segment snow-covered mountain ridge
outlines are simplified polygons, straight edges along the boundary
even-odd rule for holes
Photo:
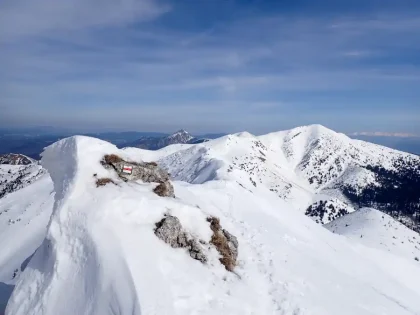
[[[246,132],[227,136],[198,145],[173,145],[154,152],[137,151],[127,147],[128,152],[145,156],[152,160],[158,160],[172,175],[174,179],[195,183],[201,183],[215,179],[234,179],[242,185],[252,191],[257,185],[261,185],[271,191],[320,223],[326,223],[344,214],[349,213],[361,207],[371,206],[392,213],[396,217],[404,217],[411,221],[415,220],[416,214],[420,212],[420,157],[358,140],[354,140],[319,125],[312,125],[274,133],[257,137]]]
[[[0,165],[4,164],[11,165],[26,165],[36,163],[37,161],[31,158],[21,154],[16,154],[11,153],[7,154],[4,154],[0,155]]]
[[[109,143],[86,137],[74,137],[61,140],[45,150],[42,161],[53,181],[55,200],[44,240],[27,265],[23,273],[17,276],[16,287],[8,304],[6,314],[20,315],[129,314],[280,314],[284,315],[371,314],[418,314],[420,293],[420,264],[413,259],[380,250],[376,251],[330,232],[295,209],[293,205],[268,189],[269,176],[260,176],[254,163],[261,158],[269,160],[276,152],[250,135],[244,133],[217,140],[211,145],[177,145],[155,152],[133,149],[119,150]],[[210,215],[218,217],[225,228],[237,236],[239,247],[239,262],[233,273],[225,270],[219,262],[217,253],[213,251],[206,265],[193,259],[182,249],[171,248],[154,235],[155,225],[167,213],[178,217],[188,232],[207,242],[211,234],[206,218]],[[173,182],[176,198],[163,198],[153,193],[155,184],[120,180],[114,170],[101,166],[101,159],[107,154],[115,154],[127,161],[138,162],[156,157],[167,166],[193,183],[178,181]],[[40,179],[33,184],[0,199],[0,208],[18,194],[25,194],[28,200],[35,193],[29,190],[38,184],[48,189],[51,182]],[[279,162],[270,162],[270,170],[279,171],[274,176],[293,177],[294,170],[289,170]],[[116,183],[100,187],[95,184],[96,178],[110,178]],[[183,156],[188,169],[183,172],[177,163]],[[38,209],[47,214],[52,205],[39,205]],[[39,190],[37,198],[46,194]],[[9,235],[7,239],[13,245],[13,239]],[[240,145],[246,142],[251,148]],[[19,224],[15,228],[23,231]],[[312,187],[309,183],[304,188]]]
[[[28,158],[24,156],[16,155],[5,155],[3,157],[2,164],[0,164],[0,198],[1,198],[10,193],[27,186],[34,182],[44,175],[47,172],[35,160]]]
[[[230,135],[214,140],[196,144],[174,144],[167,147],[168,143],[189,141],[193,138],[184,129],[164,139],[164,149],[154,152],[130,149],[132,153],[148,156],[150,160],[159,161],[172,175],[174,179],[195,183],[199,183],[218,178],[231,178],[251,190],[257,185],[262,185],[318,222],[325,224],[338,217],[362,207],[373,207],[389,213],[412,228],[417,229],[420,207],[420,157],[358,140],[354,140],[319,125],[312,125],[273,133],[257,137],[246,132]],[[19,183],[8,186],[3,192],[11,191],[16,187],[24,186]],[[7,183],[4,179],[3,186]]]

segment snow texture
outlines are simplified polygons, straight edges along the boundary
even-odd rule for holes
[[[312,174],[305,161],[312,161],[302,149],[278,142],[278,136],[264,142],[246,132],[197,145],[172,146],[152,153],[136,149],[119,150],[109,143],[86,137],[74,137],[61,140],[44,150],[42,162],[53,180],[55,196],[53,209],[45,239],[19,277],[6,311],[9,315],[140,314],[275,314],[289,315],[420,314],[420,265],[412,257],[378,248],[332,233],[295,209],[299,206],[310,204],[314,199],[313,192],[323,186],[324,181],[307,184],[301,179]],[[236,236],[239,246],[238,263],[233,273],[226,271],[219,261],[220,256],[215,248],[209,248],[207,264],[192,259],[184,249],[171,247],[154,235],[155,225],[166,215],[177,216],[185,232],[209,244],[212,234],[207,218],[211,216],[218,217],[223,228]],[[153,193],[155,183],[123,182],[112,170],[106,169],[99,163],[104,155],[113,153],[132,161],[156,161],[178,179],[174,184],[177,198],[161,198]],[[96,188],[94,173],[100,178],[111,178],[116,184]],[[300,136],[287,134],[289,145]],[[10,198],[36,184],[6,196]],[[315,146],[308,138],[306,142],[312,150]],[[322,127],[315,127],[316,132],[323,133]],[[278,193],[269,190],[278,186]]]
[[[44,169],[38,164],[20,165],[6,165],[2,164],[4,165],[0,165],[0,198],[2,198],[8,194],[25,187],[36,181],[40,178],[46,173]]]
[[[360,210],[329,223],[325,227],[334,233],[339,234],[372,248],[384,250],[395,255],[413,260],[420,259],[420,235],[394,219],[390,216],[377,210],[368,208],[364,208]]]

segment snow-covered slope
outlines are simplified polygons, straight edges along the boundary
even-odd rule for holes
[[[266,135],[260,138],[268,147],[286,159],[290,167],[294,169],[297,176],[306,180],[314,190],[316,195],[331,196],[329,203],[334,202],[336,208],[344,208],[334,201],[336,198],[351,208],[358,208],[368,206],[373,206],[392,213],[409,221],[413,213],[420,213],[420,160],[418,156],[394,150],[381,146],[358,140],[354,140],[319,125],[312,125]],[[323,216],[315,219],[322,223],[328,222]],[[328,208],[323,209],[328,216],[332,215]]]
[[[325,227],[334,233],[346,236],[346,237],[369,247],[383,250],[399,256],[414,260],[420,260],[420,235],[411,230],[388,215],[375,209],[365,208],[360,210],[329,223]]]
[[[27,165],[0,165],[0,199],[10,193],[25,187],[36,181],[46,173],[44,169],[40,165],[36,164],[31,164]]]
[[[196,145],[178,145],[170,146],[155,152],[145,153],[146,158],[158,161],[160,165],[167,169],[174,179],[196,184],[218,179],[231,179],[251,191],[260,186],[265,188],[303,211],[312,201],[314,191],[306,181],[298,177],[290,167],[281,160],[282,156],[269,149],[256,137],[248,133],[239,133]],[[125,149],[132,154],[143,154],[144,152],[131,148]]]
[[[45,172],[35,159],[34,160],[26,156],[19,154],[5,154],[0,156],[0,199],[7,194],[27,186],[39,179]]]
[[[306,213],[319,223],[326,223],[365,205],[377,206],[386,211],[391,209],[409,213],[420,212],[420,205],[415,197],[420,198],[420,193],[416,193],[420,184],[420,158],[416,156],[350,138],[319,125],[312,125],[274,133],[258,137],[245,132],[224,137],[197,145],[172,145],[155,152],[137,151],[131,148],[125,149],[132,154],[140,154],[151,160],[158,160],[172,175],[174,179],[195,183],[200,183],[215,179],[233,179],[251,191],[260,184],[302,212]]]
[[[5,314],[21,315],[128,314],[301,314],[352,314],[420,314],[420,263],[379,250],[374,251],[330,232],[294,209],[290,204],[267,189],[270,176],[262,177],[252,163],[273,153],[247,133],[216,140],[212,145],[188,146],[168,155],[161,151],[161,160],[170,169],[175,170],[174,176],[196,183],[174,182],[176,198],[162,198],[152,192],[155,184],[121,181],[112,170],[103,168],[100,162],[104,154],[117,154],[127,160],[140,161],[142,150],[119,150],[109,143],[86,137],[74,137],[62,140],[46,149],[42,162],[48,170],[54,183],[55,199],[54,208],[45,240],[20,276]],[[171,248],[154,235],[155,224],[167,213],[177,216],[189,233],[208,243],[211,231],[206,219],[210,215],[219,217],[222,225],[239,239],[239,263],[234,273],[226,271],[219,262],[217,252],[210,249],[207,265],[194,260],[182,249]],[[110,177],[117,184],[96,188],[95,177]],[[284,167],[270,162],[270,170]],[[178,164],[185,158],[185,172]],[[237,152],[232,156],[231,146],[236,145]],[[240,146],[244,142],[251,145],[251,149]]]
[[[341,177],[349,167],[372,165],[381,165],[389,168],[393,167],[393,161],[402,155],[407,156],[409,155],[388,148],[365,142],[351,139],[343,134],[337,133],[320,125],[313,125],[296,128],[288,131],[278,132],[259,137],[263,142],[267,143],[268,147],[283,155],[296,172],[308,180],[313,187],[317,189],[328,187],[333,184],[335,180]]]
[[[0,165],[2,164],[15,165],[26,165],[34,163],[38,162],[37,161],[31,158],[21,154],[17,154],[9,153],[10,154],[6,154],[0,155]]]
[[[46,229],[52,210],[54,199],[53,190],[53,186],[48,174],[44,174],[37,180],[30,185],[17,191],[11,193],[0,199],[0,246],[1,250],[0,261],[0,282],[12,283],[21,270],[21,265],[25,260],[31,256],[40,245],[45,237]]]
[[[53,192],[53,186],[50,177],[39,165],[32,164],[30,165],[0,165],[0,197],[0,307],[0,314],[4,314],[4,310],[14,284],[19,275],[32,255],[41,244],[45,237],[47,225],[52,211],[54,199]]]

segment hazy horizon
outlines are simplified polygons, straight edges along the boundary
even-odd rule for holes
[[[64,134],[69,133],[73,134],[80,133],[92,134],[97,133],[147,133],[159,135],[167,135],[175,133],[179,131],[184,130],[193,135],[214,134],[214,135],[235,133],[242,132],[248,132],[253,133],[247,130],[239,130],[232,132],[228,132],[221,130],[211,130],[207,132],[196,132],[187,128],[180,127],[173,129],[166,130],[150,129],[150,130],[139,128],[135,129],[123,128],[88,128],[66,127],[43,126],[35,125],[27,125],[29,126],[17,127],[0,127],[0,132],[6,133],[15,131],[21,133],[25,131],[49,134]],[[321,125],[336,132],[345,134],[350,137],[357,138],[373,138],[416,139],[420,139],[420,135],[412,133],[394,133],[378,131],[372,132],[366,131],[344,132],[332,129],[325,125]],[[287,130],[288,130],[304,126],[300,125],[287,129],[281,129],[271,130],[267,133]],[[266,134],[266,133],[254,133],[256,136]],[[321,124],[312,124],[316,126]]]

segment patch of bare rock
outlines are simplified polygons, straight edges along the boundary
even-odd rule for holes
[[[117,155],[113,154],[105,155],[101,163],[106,169],[114,169],[120,178],[125,181],[135,181],[140,180],[147,183],[158,183],[157,187],[153,190],[156,194],[162,197],[175,197],[173,185],[171,183],[169,174],[158,166],[156,162],[138,162],[126,161]]]
[[[192,258],[198,260],[203,263],[207,263],[208,259],[206,255],[206,251],[203,245],[207,245],[204,241],[195,239],[188,234],[183,228],[178,218],[170,215],[166,215],[163,219],[156,224],[155,235],[160,239],[174,248],[186,248]],[[228,271],[233,271],[236,265],[238,254],[238,243],[237,238],[221,227],[219,218],[210,217],[206,220],[210,223],[210,228],[214,232],[209,244],[214,246],[221,256],[220,261]]]
[[[116,184],[115,183],[112,179],[108,178],[99,178],[98,180],[97,178],[96,185],[97,187],[104,186],[110,183]]]
[[[155,235],[160,239],[174,248],[186,248],[192,258],[198,260],[203,263],[207,262],[207,258],[204,253],[204,249],[200,242],[193,238],[186,232],[184,230],[178,218],[170,215],[166,215],[163,219],[156,224]]]

